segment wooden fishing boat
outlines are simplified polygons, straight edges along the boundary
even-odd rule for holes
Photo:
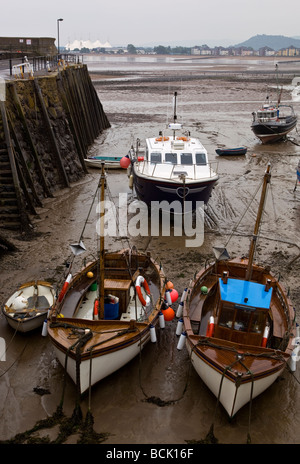
[[[245,147],[240,147],[236,148],[220,149],[217,149],[215,150],[218,155],[220,156],[245,155],[247,152],[247,148]]]
[[[12,294],[3,306],[2,311],[9,325],[14,329],[20,332],[27,332],[35,329],[42,325],[47,316],[48,312],[55,303],[55,291],[51,284],[47,282],[38,280],[24,283]]]
[[[90,157],[85,159],[85,163],[88,167],[101,169],[101,166],[104,161],[105,163],[105,167],[109,169],[123,169],[120,165],[120,160],[121,162],[122,157],[115,157],[111,156],[107,157],[103,156],[93,156],[95,157]]]
[[[192,364],[203,381],[219,400],[230,417],[234,416],[242,407],[264,391],[275,381],[285,368],[293,353],[293,341],[296,331],[294,309],[283,287],[268,268],[252,263],[267,187],[270,180],[270,165],[268,165],[264,178],[261,198],[248,258],[229,259],[226,249],[222,250],[216,262],[201,270],[189,288],[184,302],[183,317],[187,347],[190,353]]]
[[[48,325],[48,333],[55,349],[57,357],[77,386],[78,390],[83,393],[96,383],[122,367],[140,353],[145,345],[155,333],[155,329],[164,300],[165,277],[162,269],[148,254],[139,252],[135,249],[125,249],[118,252],[104,252],[104,234],[100,234],[100,249],[99,258],[88,264],[73,276],[69,273],[53,310],[50,314]],[[101,188],[101,201],[104,201],[104,186],[105,178],[102,163]],[[103,228],[103,215],[100,219]]]
[[[162,202],[160,206],[163,211],[164,205],[169,212],[171,203],[175,213],[181,214],[196,210],[198,206],[197,201],[207,204],[219,177],[216,171],[217,163],[209,163],[207,151],[198,138],[191,137],[189,131],[183,132],[182,125],[177,122],[176,104],[177,92],[175,92],[173,103],[174,113],[173,122],[168,125],[169,134],[160,130],[158,137],[147,138],[145,141],[144,156],[139,156],[140,149],[140,142],[138,138],[136,147],[131,147],[128,157],[131,162],[129,175],[132,181],[138,199],[150,207],[152,202]]]

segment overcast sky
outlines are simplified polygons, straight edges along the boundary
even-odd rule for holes
[[[171,44],[192,41],[194,46],[206,43],[211,46],[236,44],[258,34],[293,36],[300,36],[300,0],[294,0],[226,0],[71,0],[52,0],[48,1],[38,0],[11,0],[2,2],[0,21],[0,36],[57,37],[57,19],[62,17],[64,21],[60,23],[60,46],[78,39],[104,42],[108,41],[114,46],[131,44],[138,46],[152,43]]]

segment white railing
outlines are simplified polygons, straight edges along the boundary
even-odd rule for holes
[[[144,175],[152,177],[158,177],[171,179],[175,177],[184,176],[185,179],[196,180],[200,178],[214,178],[217,174],[219,161],[210,162],[205,165],[183,165],[179,164],[157,163],[153,163],[153,164],[148,161],[136,161],[135,163],[136,171]]]
[[[29,77],[33,78],[33,70],[32,66],[29,62],[26,56],[25,59],[24,63],[22,63],[15,65],[12,66],[12,72],[14,77],[19,78]],[[27,73],[27,77],[26,75]]]

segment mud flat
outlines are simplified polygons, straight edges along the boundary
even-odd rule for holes
[[[111,127],[100,135],[90,150],[90,154],[125,155],[135,139],[158,134],[172,114],[169,103],[175,89],[179,94],[178,114],[192,134],[199,137],[208,151],[210,160],[218,162],[219,182],[212,195],[205,216],[204,243],[199,247],[186,247],[186,237],[154,236],[120,238],[108,237],[107,248],[118,249],[129,244],[148,251],[163,264],[164,270],[180,294],[193,276],[208,260],[213,259],[212,246],[225,244],[232,233],[227,249],[231,256],[247,254],[258,201],[256,196],[238,228],[234,230],[261,181],[267,162],[271,163],[272,180],[255,260],[268,264],[290,290],[290,296],[299,317],[300,225],[300,187],[294,192],[296,169],[300,155],[298,131],[294,131],[287,141],[268,146],[261,145],[250,130],[251,114],[264,99],[268,86],[274,100],[276,96],[276,82],[271,75],[251,83],[236,74],[215,78],[196,77],[194,64],[183,70],[165,69],[134,69],[135,79],[127,79],[128,71],[119,69],[118,81],[108,78],[110,70],[99,68],[99,72],[105,71],[106,78],[95,77],[95,86]],[[249,430],[249,408],[245,406],[231,423],[221,408],[215,413],[216,399],[208,390],[191,367],[186,350],[178,351],[175,318],[164,330],[157,329],[158,343],[146,346],[141,356],[93,388],[91,402],[95,432],[107,434],[103,444],[185,444],[190,441],[204,439],[214,421],[214,433],[220,444],[245,444]],[[43,278],[59,285],[65,268],[64,262],[70,257],[69,244],[79,239],[101,172],[92,168],[86,177],[50,198],[34,222],[35,239],[25,240],[12,231],[8,237],[19,251],[2,254],[0,298],[2,303],[18,284],[28,279]],[[37,421],[52,415],[60,402],[64,379],[63,370],[56,360],[50,342],[38,331],[30,335],[14,334],[2,316],[0,323],[0,335],[5,338],[7,345],[6,361],[1,363],[1,439],[6,440],[33,427]],[[299,444],[299,370],[293,376],[287,369],[280,379],[264,394],[252,401],[250,440],[255,444]],[[134,201],[126,173],[108,171],[108,185],[111,196],[117,203],[119,193],[128,193],[128,204]],[[214,151],[217,147],[248,146],[246,157],[219,158]],[[93,221],[85,227],[84,242],[90,253],[96,253],[96,212]],[[76,400],[76,388],[67,377],[64,413],[71,417]],[[290,86],[285,82],[282,100],[291,101]],[[55,439],[57,427],[38,434]],[[88,409],[89,398],[84,397],[80,404],[85,417]],[[77,443],[79,435],[73,432],[65,443]],[[294,109],[299,113],[299,102]]]

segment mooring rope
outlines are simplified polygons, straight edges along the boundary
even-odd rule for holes
[[[161,399],[160,397],[154,396],[150,396],[146,393],[142,384],[141,373],[142,375],[142,344],[140,344],[139,363],[139,384],[142,391],[146,399],[144,401],[155,404],[160,407],[168,406],[177,403],[182,400],[187,390],[188,386],[191,368],[191,362],[189,363],[186,380],[185,385],[181,394],[178,398],[166,401]]]
[[[251,375],[251,388],[249,402],[249,418],[248,423],[247,444],[251,444],[251,436],[250,432],[251,426],[251,421],[252,407],[254,384],[254,375],[252,371],[247,367],[243,361],[247,356],[260,357],[266,357],[278,360],[284,362],[288,366],[287,362],[280,352],[279,354],[277,350],[273,350],[273,353],[267,353],[265,352],[256,354],[247,352],[241,354],[233,347],[226,347],[213,343],[209,340],[203,339],[193,346],[191,351],[191,355],[196,350],[197,346],[201,345],[205,345],[219,349],[230,351],[236,354],[236,358],[230,365],[226,366],[223,370],[218,393],[217,400],[214,412],[213,420],[208,433],[205,439],[200,441],[203,443],[217,443],[218,441],[214,434],[214,424],[219,403],[223,384],[223,381],[226,374],[235,364],[239,363],[245,368],[246,373],[242,375]],[[241,377],[235,381],[236,388],[240,386]]]

